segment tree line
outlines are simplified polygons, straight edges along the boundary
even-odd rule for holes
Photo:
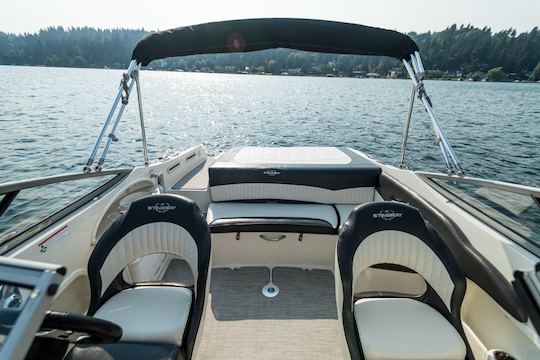
[[[468,25],[453,25],[442,31],[422,33],[409,33],[419,46],[426,69],[432,70],[432,74],[462,73],[464,75],[479,72],[492,75],[494,80],[501,80],[509,73],[516,79],[540,80],[540,30],[536,27],[529,32],[517,34],[513,29],[496,32],[487,27],[481,29]],[[77,28],[49,27],[36,33],[14,34],[0,32],[0,64],[47,66],[110,68],[125,68],[130,60],[131,52],[136,43],[150,32],[143,29],[112,29],[104,30],[87,27]],[[311,53],[287,49],[272,49],[259,52],[192,56],[155,61],[150,64],[150,68],[191,71],[282,73],[291,70],[299,74],[354,76],[358,74],[375,73],[383,75],[395,70],[399,74],[401,65],[398,61],[390,58]]]

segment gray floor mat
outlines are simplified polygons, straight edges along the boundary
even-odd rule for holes
[[[268,280],[268,268],[243,268],[235,270],[214,269],[212,275],[210,301],[207,310],[198,360],[228,359],[243,360],[259,359],[263,360],[278,359],[304,360],[313,359],[343,359],[339,340],[339,325],[336,314],[333,276],[331,272],[318,270],[307,271],[289,268],[275,268],[274,273],[274,282],[280,289],[280,294],[274,298],[267,298],[262,295],[261,290]]]
[[[179,259],[172,259],[161,281],[164,282],[176,282],[187,285],[193,285],[193,278],[191,270],[188,264],[185,260]]]

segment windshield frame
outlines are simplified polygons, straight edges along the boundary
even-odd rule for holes
[[[93,199],[101,195],[127,177],[132,170],[131,168],[124,168],[120,169],[113,169],[99,172],[83,173],[64,174],[46,177],[0,184],[0,195],[4,195],[0,202],[0,217],[4,214],[21,190],[47,185],[55,184],[94,177],[100,177],[114,175],[114,177],[71,203],[34,224],[13,234],[13,236],[7,236],[0,241],[0,256],[4,255],[12,250],[36,234],[50,226],[88,203]]]
[[[466,200],[436,182],[436,180],[451,181],[504,191],[514,194],[517,194],[531,197],[534,203],[540,208],[540,188],[484,179],[469,177],[451,176],[439,173],[425,172],[414,172],[424,181],[439,193],[448,199],[457,206],[495,230],[510,240],[516,243],[535,255],[540,257],[540,243],[536,242],[512,229],[500,221],[494,218]]]

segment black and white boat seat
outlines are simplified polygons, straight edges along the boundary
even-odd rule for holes
[[[127,344],[137,344],[137,359],[152,358],[153,354],[168,354],[164,359],[187,359],[191,358],[201,324],[209,285],[210,258],[210,233],[203,215],[193,201],[180,196],[164,194],[166,195],[150,195],[133,202],[126,213],[108,229],[96,245],[89,259],[88,269],[91,291],[89,315],[108,320],[120,325],[124,331],[119,343],[100,346],[76,346],[70,355],[69,359],[85,359],[92,355],[92,359],[101,359],[100,354],[116,353],[119,359],[129,358],[130,351],[125,352],[126,356],[121,355]],[[141,284],[129,285],[122,279],[122,271],[132,261],[144,256],[156,253],[167,253],[185,259],[192,271],[194,282],[193,288],[187,288],[177,284]]]
[[[328,234],[337,234],[338,222],[337,214],[332,206],[320,204],[294,204],[272,203],[221,202],[210,204],[207,214],[207,221],[212,233],[245,232],[260,232],[271,231],[295,233]]]
[[[460,310],[465,292],[465,278],[454,256],[445,242],[423,219],[417,209],[405,204],[396,202],[378,202],[362,205],[355,208],[339,232],[336,250],[336,295],[338,315],[342,323],[347,349],[352,359],[378,360],[407,359],[442,359],[446,360],[472,358],[461,323]],[[356,299],[355,295],[361,273],[369,267],[380,264],[400,266],[414,271],[423,277],[427,284],[427,291],[421,299],[379,295]]]
[[[295,202],[330,204],[360,204],[373,201],[375,189],[382,169],[347,148],[323,147],[298,148],[292,147],[286,148],[243,147],[233,149],[223,154],[209,168],[209,185],[212,202],[281,200]]]

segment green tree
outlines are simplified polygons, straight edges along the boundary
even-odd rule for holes
[[[536,81],[540,81],[540,62],[538,62],[533,71],[533,80]]]
[[[75,67],[85,67],[87,66],[87,62],[83,57],[79,55],[79,56],[74,57],[72,61],[72,66]]]
[[[270,61],[269,59],[266,65],[266,71],[270,73],[277,73],[279,70],[278,62],[275,60],[271,59]]]
[[[409,35],[419,46],[425,68],[429,70],[454,71],[459,70],[464,73],[469,73],[502,67],[506,72],[516,73],[519,79],[525,79],[527,73],[533,69],[533,79],[540,80],[540,72],[538,62],[540,58],[540,30],[535,27],[531,31],[518,34],[513,28],[493,33],[489,27],[479,28],[468,25],[453,25],[439,32],[409,33]],[[49,27],[34,33],[28,33],[19,35],[0,32],[0,64],[61,66],[126,68],[130,60],[133,48],[137,42],[148,34],[146,30],[112,29],[107,30],[84,27],[65,28],[61,27]],[[157,69],[176,69],[193,70],[199,67],[205,67],[230,71],[230,67],[237,69],[265,67],[266,72],[279,73],[282,69],[301,68],[304,73],[323,74],[334,72],[350,75],[353,70],[376,71],[383,75],[396,68],[403,67],[399,61],[388,58],[302,52],[295,50],[279,48],[247,53],[208,54],[153,61],[150,66]],[[500,78],[500,72],[493,71],[493,80]]]
[[[506,80],[506,75],[504,72],[502,67],[491,68],[487,73],[487,77],[489,81],[503,81],[505,78]]]

